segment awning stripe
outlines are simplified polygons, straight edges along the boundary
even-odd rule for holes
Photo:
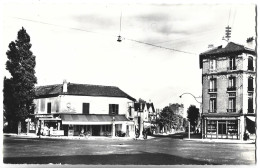
[[[73,114],[63,114],[62,116],[61,114],[62,124],[76,124],[93,125],[97,125],[102,124],[102,125],[106,124],[108,125],[113,123],[113,116],[109,115],[91,115]],[[126,115],[115,115],[114,118],[115,118],[114,123],[116,123],[120,122],[120,123],[124,122],[129,121],[125,116]]]

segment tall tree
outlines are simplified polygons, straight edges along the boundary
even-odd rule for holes
[[[11,76],[10,78],[4,77],[4,116],[8,123],[9,131],[12,132],[17,132],[17,128],[18,122],[24,122],[25,118],[27,118],[29,113],[32,113],[34,109],[33,100],[35,93],[35,84],[37,83],[37,79],[35,75],[35,68],[36,64],[35,57],[30,50],[31,47],[30,38],[25,29],[23,27],[18,33],[17,40],[13,41],[9,44],[9,49],[6,53],[8,59],[6,63],[6,69],[10,72]]]
[[[182,120],[182,116],[178,115],[180,114],[175,114],[173,110],[173,109],[168,106],[164,107],[162,111],[159,116],[159,117],[156,121],[157,124],[161,127],[167,127],[168,129],[172,129],[172,128],[176,129],[180,129],[182,125],[181,126],[182,122],[183,121],[179,121]]]
[[[192,126],[193,130],[194,130],[198,121],[199,115],[199,108],[195,108],[197,107],[194,105],[190,105],[190,106],[187,111],[188,116],[187,117],[189,121],[191,126]]]

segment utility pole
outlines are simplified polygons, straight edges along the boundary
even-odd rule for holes
[[[228,26],[226,28],[226,32],[225,30],[226,34],[225,37],[227,40],[228,42],[231,36],[231,28],[232,27]]]

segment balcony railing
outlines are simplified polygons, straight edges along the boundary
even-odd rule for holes
[[[248,70],[253,71],[254,71],[254,67],[248,67]]]
[[[232,87],[228,87],[227,90],[228,91],[236,91],[237,88],[234,86],[230,86]]]
[[[227,70],[236,70],[237,68],[237,66],[231,66],[233,67],[228,67]]]
[[[211,109],[207,111],[210,113],[216,113],[217,111],[217,109]]]
[[[214,89],[208,89],[208,92],[217,92],[217,88],[212,88]]]
[[[254,90],[254,88],[252,87],[248,87],[248,92],[253,92]]]
[[[228,114],[229,113],[233,113],[236,112],[236,109],[227,109]]]
[[[248,113],[254,113],[254,109],[248,109]]]

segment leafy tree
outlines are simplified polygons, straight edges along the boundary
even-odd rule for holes
[[[197,124],[199,116],[199,108],[195,108],[197,107],[194,105],[190,105],[190,106],[187,111],[188,116],[187,117],[189,121],[191,126],[192,126],[193,130],[194,130]]]
[[[176,129],[180,129],[182,126],[182,120],[183,120],[182,116],[179,115],[174,113],[174,111],[169,106],[165,106],[167,107],[164,107],[162,111],[159,116],[159,117],[156,121],[156,122],[161,128],[164,127],[171,129],[173,128]]]
[[[30,50],[31,46],[30,41],[30,37],[23,27],[18,33],[17,40],[13,41],[9,45],[9,49],[6,53],[8,59],[6,63],[6,69],[10,72],[11,76],[10,78],[4,77],[4,84],[4,116],[8,123],[8,132],[17,132],[17,128],[18,122],[24,123],[25,118],[27,118],[29,113],[32,113],[34,109],[33,99],[35,94],[35,84],[37,83],[37,79],[35,75],[35,71],[34,69],[36,65],[35,57]]]

